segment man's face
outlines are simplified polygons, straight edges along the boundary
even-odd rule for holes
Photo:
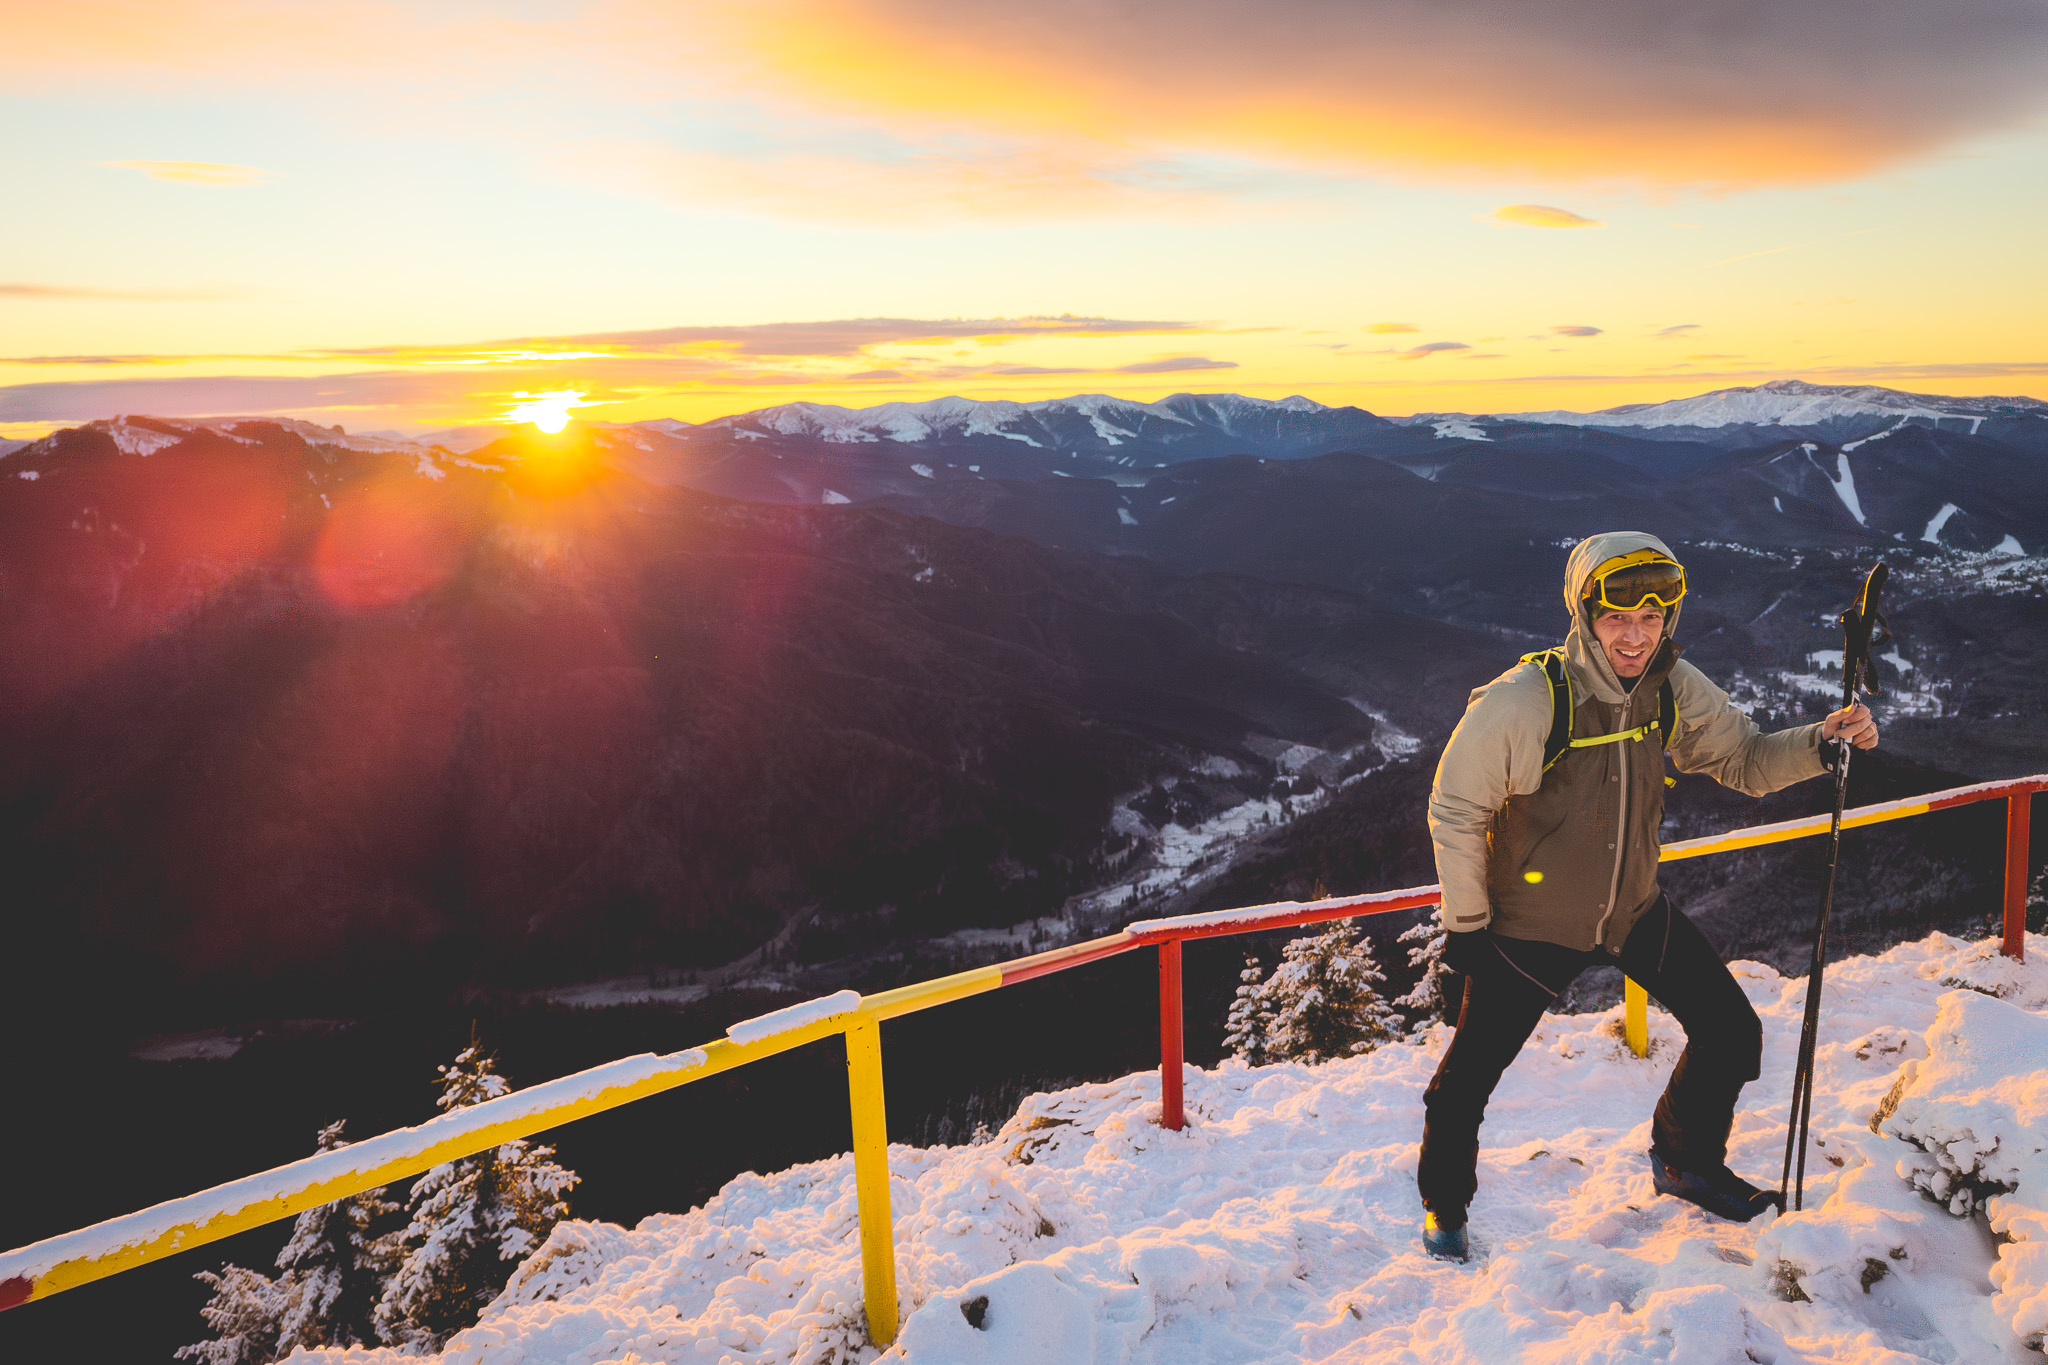
[[[1664,610],[1654,605],[1647,605],[1634,611],[1605,613],[1594,618],[1593,629],[1616,675],[1623,678],[1637,677],[1643,673],[1662,639],[1665,622]]]

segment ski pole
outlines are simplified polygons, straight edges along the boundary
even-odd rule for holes
[[[1824,890],[1813,941],[1799,1049],[1796,1062],[1779,1203],[1784,1210],[1789,1190],[1792,1211],[1803,1208],[1803,1184],[1828,933],[1835,887],[1852,744],[1838,740],[1835,789]],[[1859,685],[1869,696],[1881,695],[1869,672],[1873,632],[1882,619],[1877,610],[1878,598],[1889,572],[1881,560],[1869,573],[1855,603],[1840,618],[1844,629],[1843,710],[1854,706]]]

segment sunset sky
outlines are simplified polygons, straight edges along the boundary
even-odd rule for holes
[[[947,395],[1028,400],[1080,392],[1300,394],[1386,413],[1596,408],[1787,376],[1965,394],[2048,394],[2048,7],[2042,0],[1701,0],[1620,10],[1608,0],[1034,0],[524,0],[498,4],[343,0],[73,0],[10,9],[0,53],[0,156],[9,193],[0,231],[0,435],[21,437],[104,415],[282,412],[357,429],[415,431],[499,419],[536,393],[580,393],[586,418],[705,418],[797,399],[857,405]]]

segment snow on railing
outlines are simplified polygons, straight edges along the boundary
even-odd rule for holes
[[[760,1042],[775,1036],[796,1031],[810,1025],[852,1014],[860,1009],[862,1001],[859,992],[844,990],[829,996],[811,1000],[731,1025],[725,1032],[733,1043],[746,1044]]]
[[[422,1124],[310,1156],[295,1162],[0,1255],[0,1308],[49,1293],[347,1197],[560,1122],[638,1099],[697,1078],[711,1060],[704,1048],[663,1055],[640,1054],[440,1115]]]
[[[1305,902],[1289,901],[1197,914],[1132,922],[1124,931],[1143,942],[1254,932],[1303,924],[1435,905],[1440,898],[1440,888],[1434,884],[1424,887]]]
[[[850,989],[731,1025],[724,1038],[684,1052],[632,1057],[530,1087],[438,1118],[0,1255],[0,1309],[9,1308],[386,1184],[447,1162],[833,1035],[843,1036],[847,1055],[869,1336],[883,1347],[895,1340],[897,1310],[889,1202],[879,1025],[880,1021],[1150,945],[1159,949],[1162,1127],[1183,1128],[1181,946],[1186,939],[1275,930],[1308,923],[1404,911],[1437,903],[1440,888],[1431,886],[1304,902],[1288,902],[1137,922],[1115,934],[863,997]],[[1991,800],[2008,801],[2003,911],[2005,955],[2022,957],[2031,797],[2048,789],[2048,773],[1942,791],[1844,812],[1845,829]],[[1831,816],[1821,815],[1674,843],[1662,849],[1666,861],[1816,836],[1828,830]],[[1627,992],[1630,1040],[1642,1051],[1645,1007],[1640,987]]]

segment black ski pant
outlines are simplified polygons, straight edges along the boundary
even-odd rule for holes
[[[1620,968],[1681,1022],[1688,1040],[1653,1114],[1653,1144],[1688,1170],[1713,1171],[1724,1164],[1735,1104],[1744,1085],[1760,1074],[1762,1038],[1759,1018],[1717,952],[1695,925],[1662,896],[1634,927],[1618,956],[1484,933],[1493,950],[1466,979],[1455,1035],[1427,1089],[1418,1181],[1424,1207],[1441,1215],[1461,1216],[1475,1194],[1479,1128],[1491,1093],[1558,993],[1589,966],[1610,965]]]

